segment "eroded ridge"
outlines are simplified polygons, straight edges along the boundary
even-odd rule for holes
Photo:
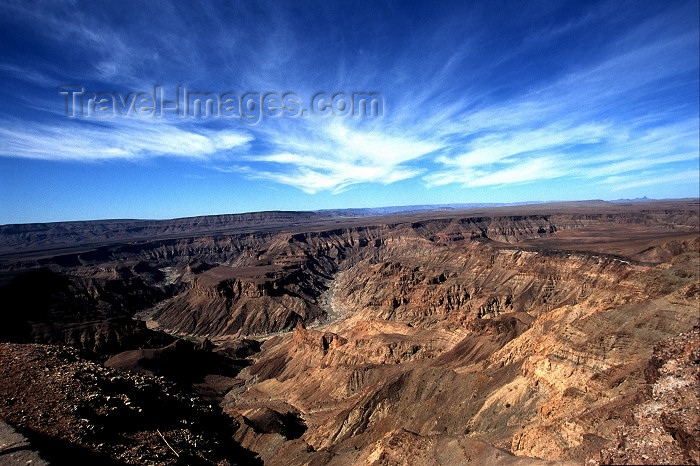
[[[61,440],[42,448],[79,448],[83,454],[138,464],[153,447],[155,463],[177,462],[175,452],[208,463],[237,463],[236,455],[268,464],[380,464],[531,463],[539,461],[610,463],[698,462],[697,415],[700,238],[697,200],[619,206],[560,206],[467,213],[427,213],[355,219],[276,214],[144,225],[133,241],[82,246],[56,240],[57,249],[17,251],[0,263],[5,321],[2,331],[4,372],[3,419],[16,427]],[[150,398],[156,407],[167,402],[173,409],[151,413],[153,426],[136,431],[108,422],[107,409],[137,418]],[[70,236],[98,238],[115,228],[125,236],[129,221],[84,232],[71,224]],[[90,408],[89,416],[71,412],[72,396]],[[210,416],[220,427],[215,434],[197,416]],[[162,230],[174,236],[143,239],[142,233]],[[45,385],[33,384],[23,373],[46,378]],[[8,233],[16,243],[21,236],[17,227]]]

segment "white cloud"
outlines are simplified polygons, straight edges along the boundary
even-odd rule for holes
[[[698,184],[700,177],[700,170],[685,170],[680,172],[667,172],[663,173],[647,171],[634,175],[614,176],[608,177],[600,181],[601,184],[610,184],[613,191],[618,191],[633,188],[671,183],[678,184],[687,183],[694,184]]]
[[[440,186],[453,183],[460,183],[467,187],[529,182],[566,176],[573,178],[594,178],[609,177],[614,180],[614,175],[643,170],[662,165],[698,161],[697,119],[691,118],[673,124],[645,129],[633,126],[613,125],[607,126],[586,124],[565,128],[559,125],[552,125],[536,130],[514,130],[503,133],[495,132],[476,139],[467,145],[469,151],[453,156],[441,155],[434,160],[443,167],[423,177],[427,186]],[[579,145],[594,145],[583,150]],[[583,157],[577,157],[576,153],[585,153]]]
[[[194,158],[216,157],[220,152],[236,148],[245,148],[252,139],[250,135],[235,131],[189,130],[166,124],[156,124],[152,122],[130,122],[126,119],[109,124],[105,127],[78,122],[61,125],[3,123],[0,128],[0,156],[55,160],[81,160],[85,161],[111,159],[131,159],[156,156],[172,156]]]
[[[510,167],[492,172],[486,175],[467,182],[467,186],[474,187],[492,185],[498,185],[529,182],[547,179],[556,178],[565,175],[566,171],[562,169],[555,160],[547,158],[536,158],[538,159],[527,160]]]
[[[158,77],[173,81],[184,76],[210,86],[249,86],[249,90],[291,90],[308,97],[319,91],[377,90],[387,92],[387,115],[375,120],[347,118],[267,120],[241,131],[203,129],[190,125],[123,120],[99,126],[61,120],[53,124],[4,122],[0,127],[0,155],[65,160],[126,159],[166,155],[217,161],[214,168],[294,186],[306,192],[338,192],[360,183],[389,183],[421,176],[426,186],[460,185],[470,187],[524,183],[566,177],[630,186],[633,173],[652,169],[683,170],[698,157],[697,110],[682,102],[668,103],[669,87],[680,78],[696,79],[697,62],[686,59],[697,55],[697,31],[680,30],[674,34],[677,11],[621,31],[616,40],[588,54],[590,61],[567,63],[565,68],[506,90],[485,80],[547,44],[605,17],[614,3],[603,4],[577,20],[544,29],[503,54],[475,63],[481,44],[478,34],[454,35],[442,28],[418,33],[391,61],[376,51],[357,51],[357,57],[341,57],[328,68],[313,59],[327,49],[329,40],[312,41],[285,18],[284,9],[264,13],[275,34],[260,34],[265,21],[254,22],[243,30],[222,19],[211,5],[199,5],[210,23],[205,46],[189,32],[179,6],[158,5],[169,27],[155,32],[143,27],[129,29],[118,23],[100,24],[67,5],[42,8],[42,15],[21,2],[9,2],[8,12],[37,29],[37,34],[65,46],[75,44],[92,62],[91,68],[78,70],[81,79],[110,80],[137,90],[148,89]],[[44,86],[62,70],[0,63],[0,71]],[[480,32],[476,16],[453,21],[454,33],[467,29]],[[236,160],[219,163],[227,151],[236,152]],[[236,11],[246,18],[246,5],[240,4]],[[250,37],[255,37],[257,48],[247,47]],[[64,6],[72,20],[65,21]],[[665,99],[654,109],[656,99]]]
[[[48,76],[47,74],[40,72],[32,68],[15,64],[7,63],[0,63],[0,71],[8,74],[19,80],[28,81],[35,84],[46,87],[55,87],[57,80]]]
[[[364,182],[375,182],[387,184],[417,176],[422,172],[408,168],[398,168],[388,171],[375,167],[369,167],[347,166],[344,171],[340,166],[323,172],[302,166],[283,172],[273,172],[261,170],[254,170],[245,166],[226,169],[222,171],[242,173],[252,179],[268,180],[293,186],[307,193],[312,194],[322,191],[329,191],[335,194],[345,191],[349,186]]]
[[[370,182],[388,184],[417,176],[423,173],[425,169],[410,165],[428,154],[442,148],[442,143],[436,140],[424,140],[408,136],[401,137],[377,130],[360,129],[335,121],[327,125],[314,122],[306,124],[299,122],[299,126],[292,131],[267,128],[266,137],[274,142],[279,151],[241,157],[244,161],[262,164],[282,164],[282,170],[278,172],[262,168],[246,167],[245,173],[249,178],[264,179],[294,186],[308,193],[314,193],[325,190],[338,193],[355,184]]]

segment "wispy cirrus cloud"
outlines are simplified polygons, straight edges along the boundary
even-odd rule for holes
[[[535,130],[513,130],[503,133],[493,133],[476,139],[467,145],[468,151],[459,155],[437,157],[436,162],[444,167],[424,176],[424,180],[428,186],[438,186],[455,183],[468,187],[530,182],[563,177],[588,179],[606,177],[682,162],[698,161],[697,119],[690,119],[663,127],[642,128],[617,124],[606,126],[585,124],[568,128],[552,125]]]
[[[430,188],[478,188],[552,182],[563,184],[613,186],[617,180],[625,189],[664,183],[678,173],[677,182],[692,183],[688,175],[698,163],[697,64],[697,24],[684,19],[698,8],[690,3],[661,7],[648,4],[639,19],[627,19],[628,4],[606,1],[593,5],[571,5],[572,14],[525,6],[522,19],[505,19],[501,9],[487,2],[466,7],[450,6],[448,13],[431,15],[433,7],[424,6],[421,22],[393,4],[372,5],[373,18],[355,19],[351,26],[314,29],[317,24],[335,25],[347,17],[345,9],[323,4],[260,8],[244,3],[223,6],[211,1],[192,6],[160,1],[143,6],[150,15],[134,17],[132,23],[114,20],[120,9],[110,5],[76,7],[70,2],[46,5],[41,12],[21,2],[6,2],[7,17],[34,31],[50,50],[59,49],[65,53],[64,62],[30,56],[21,64],[3,60],[0,73],[44,87],[54,79],[85,79],[106,89],[144,91],[155,85],[185,84],[203,92],[295,92],[302,96],[307,107],[315,92],[382,92],[387,103],[384,118],[329,118],[265,119],[255,127],[232,122],[157,120],[68,121],[55,110],[64,103],[51,87],[53,101],[25,105],[35,113],[5,119],[0,129],[0,156],[55,160],[136,160],[148,157],[185,157],[211,169],[231,174],[232,182],[251,180],[286,184],[307,193],[341,193],[361,184],[386,185],[411,179],[411,189],[430,195]],[[164,27],[151,27],[152,16]],[[96,15],[112,20],[95,21]]]
[[[387,184],[415,177],[426,170],[415,165],[425,156],[441,148],[442,144],[436,140],[422,140],[391,135],[384,132],[351,128],[338,122],[328,125],[319,125],[284,135],[275,131],[267,133],[268,139],[274,147],[273,151],[240,157],[243,162],[255,162],[257,169],[248,165],[239,166],[239,171],[252,178],[269,180],[294,186],[309,194],[325,190],[339,193],[353,185],[373,182]],[[267,169],[260,166],[277,167],[276,171]]]
[[[672,171],[668,170],[652,171],[643,171],[634,175],[620,175],[607,177],[598,182],[603,185],[609,185],[612,190],[617,191],[640,187],[651,186],[666,183],[696,183],[700,178],[700,170],[694,169],[689,169],[681,171]]]
[[[429,68],[437,70],[420,90],[412,89],[395,107],[389,121],[374,128],[375,139],[365,138],[349,124],[348,134],[359,134],[355,152],[345,150],[342,138],[330,131],[318,131],[308,138],[301,132],[268,134],[275,143],[274,151],[249,158],[263,165],[285,167],[281,172],[246,166],[246,175],[296,186],[307,192],[325,190],[340,191],[355,183],[405,179],[420,176],[427,187],[453,185],[476,187],[529,183],[560,178],[575,179],[596,179],[652,169],[680,169],[698,160],[697,115],[693,103],[680,100],[660,106],[653,104],[659,93],[675,93],[674,87],[694,78],[692,72],[698,64],[688,59],[698,47],[695,31],[685,30],[671,37],[665,33],[678,21],[678,11],[671,11],[630,28],[598,51],[596,59],[583,63],[571,62],[556,77],[502,99],[495,99],[481,90],[476,95],[455,97],[455,89],[464,88],[464,77],[457,76],[473,51],[473,41],[468,41],[455,51],[441,54]],[[474,74],[486,74],[509,62],[521,59],[542,43],[557,40],[566,33],[578,34],[581,27],[606,16],[593,12],[580,19],[543,32],[508,55],[483,64],[475,69]],[[405,134],[408,144],[396,147],[389,157],[380,141],[390,140],[393,134]],[[348,163],[350,152],[363,154],[356,164]],[[420,148],[414,154],[408,147]]]
[[[691,101],[678,100],[671,105],[654,106],[659,94],[696,79],[691,74],[698,64],[686,59],[697,47],[697,37],[692,33],[682,33],[670,39],[660,39],[659,32],[675,20],[671,17],[661,17],[637,27],[609,46],[603,59],[565,73],[559,79],[512,98],[451,117],[442,128],[442,137],[451,140],[449,151],[435,158],[436,167],[422,178],[428,187],[458,184],[464,187],[517,184],[555,179],[621,179],[654,169],[681,169],[698,162],[698,117]],[[644,183],[625,182],[621,186],[628,188],[664,183],[668,177],[646,177]],[[467,141],[459,141],[459,134],[473,134]],[[684,175],[677,178],[686,182],[698,181]]]
[[[33,159],[54,160],[92,161],[111,159],[136,160],[149,157],[181,157],[204,160],[219,156],[224,152],[236,148],[245,150],[252,139],[250,135],[240,131],[187,130],[166,123],[145,125],[127,120],[116,120],[111,123],[89,125],[65,123],[61,125],[49,124],[32,124],[28,126],[15,122],[5,122],[0,125],[0,155]]]

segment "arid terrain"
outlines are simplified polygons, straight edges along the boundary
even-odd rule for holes
[[[358,211],[268,212],[155,221],[120,220],[0,226],[0,463],[103,464],[435,465],[480,464],[700,464],[700,203],[696,198],[664,201],[555,203],[469,209],[409,210],[381,215]]]

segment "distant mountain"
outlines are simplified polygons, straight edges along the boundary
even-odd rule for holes
[[[645,197],[630,199],[622,199],[612,200],[608,202],[643,202],[651,200],[655,200],[644,196]]]
[[[539,201],[531,201],[529,202],[505,203],[463,203],[441,204],[416,205],[394,206],[389,206],[370,208],[325,209],[314,211],[325,217],[365,217],[417,212],[432,211],[441,211],[462,210],[478,208],[497,207],[537,204],[543,203]]]

